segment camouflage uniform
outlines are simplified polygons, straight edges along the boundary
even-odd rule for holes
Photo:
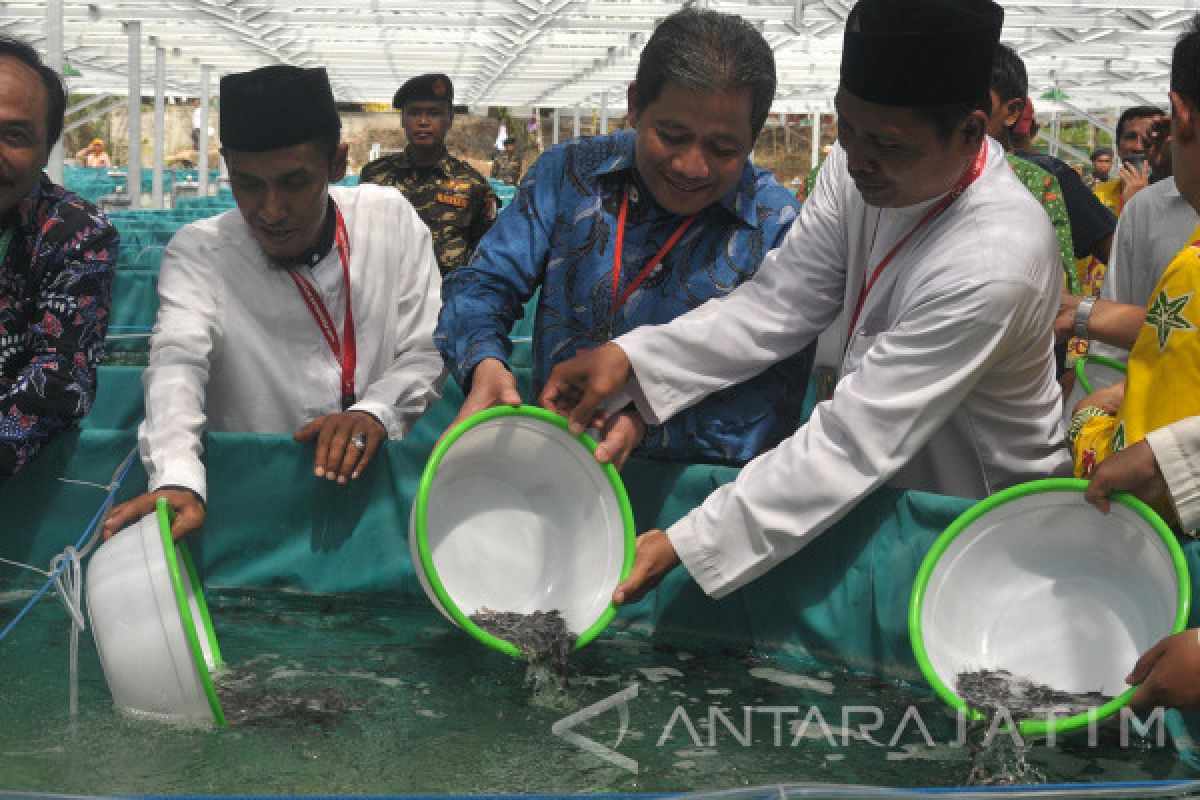
[[[519,157],[515,154],[510,154],[503,152],[494,158],[491,178],[510,185],[516,185],[520,179],[522,163]]]
[[[406,151],[380,158],[366,165],[361,172],[361,182],[396,187],[405,195],[431,231],[436,258],[443,275],[469,260],[477,244],[495,220],[498,204],[496,196],[484,177],[467,163],[445,153],[435,166],[426,168],[412,165]]]

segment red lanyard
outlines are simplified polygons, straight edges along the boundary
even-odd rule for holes
[[[918,230],[939,216],[965,192],[981,174],[985,166],[987,154],[987,139],[970,165],[955,184],[892,248],[877,265],[862,288],[848,330],[846,347],[853,337],[856,325],[869,294],[882,273],[898,252]]]
[[[341,369],[341,401],[342,411],[347,409],[356,402],[354,377],[356,366],[356,345],[351,298],[351,286],[349,270],[349,258],[350,248],[345,225],[340,210],[335,207],[335,238],[343,270],[345,298],[344,333],[340,340],[332,319],[317,289],[307,277],[293,270],[288,271],[323,335]]]
[[[613,261],[612,290],[613,303],[611,313],[612,321],[615,321],[617,310],[644,281],[675,245],[695,220],[695,214],[684,220],[663,246],[641,271],[623,293],[618,296],[618,291],[621,269],[624,235],[626,224],[629,195],[629,188],[625,188],[619,213]]]

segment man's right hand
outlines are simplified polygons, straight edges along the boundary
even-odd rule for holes
[[[1120,176],[1123,182],[1122,205],[1126,204],[1140,191],[1149,185],[1149,165],[1147,161],[1140,164],[1123,164],[1120,170]]]
[[[539,401],[544,407],[569,419],[571,433],[578,435],[592,425],[597,410],[603,401],[625,387],[629,380],[632,369],[628,357],[618,345],[610,342],[594,350],[580,352],[570,359],[557,365],[551,372]]]
[[[1095,391],[1078,403],[1072,413],[1077,413],[1081,410],[1088,407],[1095,407],[1114,417],[1119,411],[1124,398],[1126,382],[1123,380],[1110,386]]]
[[[478,412],[495,406],[504,405],[519,406],[523,402],[517,387],[515,378],[504,363],[494,357],[483,360],[476,365],[471,376],[471,389],[458,414],[449,427],[452,428],[460,422]]]
[[[163,489],[143,494],[112,509],[103,525],[103,536],[105,540],[154,511],[159,497],[165,498],[176,514],[171,530],[173,538],[177,541],[200,527],[205,517],[205,506],[198,494],[186,489]]]

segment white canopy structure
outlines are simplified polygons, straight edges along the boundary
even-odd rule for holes
[[[599,107],[606,93],[609,108],[624,108],[624,91],[655,20],[681,7],[677,3],[643,0],[297,0],[10,0],[0,6],[0,28],[53,53],[57,27],[66,63],[81,74],[70,81],[74,93],[127,93],[132,20],[139,22],[140,64],[153,66],[157,48],[164,49],[166,94],[199,96],[202,66],[211,66],[213,76],[274,63],[326,66],[339,100],[387,102],[401,81],[414,74],[440,69],[453,76],[459,103],[554,108]],[[1198,6],[1197,0],[1003,0],[1006,12],[1004,38],[1027,60],[1033,97],[1057,88],[1072,109],[1104,109],[1165,100],[1171,45]],[[774,111],[794,113],[832,111],[844,19],[852,3],[836,0],[698,0],[719,10],[740,14],[758,25],[776,52],[780,83]],[[145,95],[153,93],[153,73],[148,69],[140,84]]]

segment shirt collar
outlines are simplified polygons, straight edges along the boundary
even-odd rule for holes
[[[754,168],[748,160],[743,167],[742,175],[734,189],[714,204],[720,206],[749,227],[756,228],[760,225],[756,199],[757,180]],[[636,172],[635,146],[636,140],[636,133],[629,131],[612,134],[617,146],[616,151],[595,170],[597,175],[612,175],[622,172]]]
[[[449,162],[451,157],[447,149],[443,147],[440,157],[432,167],[423,167],[430,169],[439,170],[444,175],[448,175],[450,168]],[[419,169],[424,168],[417,165],[410,156],[408,146],[402,153],[405,166],[414,169]]]

